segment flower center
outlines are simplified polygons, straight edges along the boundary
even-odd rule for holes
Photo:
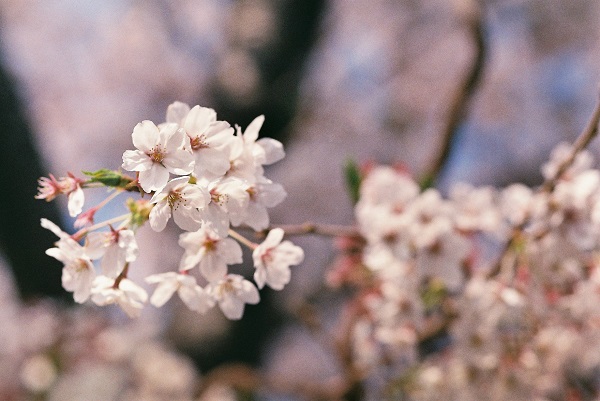
[[[257,192],[255,187],[250,187],[246,189],[246,191],[249,195],[249,199],[252,201],[254,201],[256,200]]]
[[[167,197],[167,202],[170,208],[175,210],[180,206],[183,201],[184,205],[187,202],[179,191],[170,191],[168,196]]]
[[[219,193],[214,189],[210,191],[211,199],[211,201],[218,205],[219,206],[224,206],[228,199],[228,195]]]
[[[206,141],[206,135],[202,134],[190,139],[192,150],[197,150],[206,148],[210,148]]]
[[[161,147],[162,146],[158,144],[152,148],[151,149],[149,154],[148,155],[153,162],[158,163],[162,163],[164,159],[166,154],[166,150]]]

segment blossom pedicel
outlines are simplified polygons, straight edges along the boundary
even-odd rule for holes
[[[257,139],[265,117],[257,117],[244,132],[224,121],[218,121],[213,109],[176,102],[168,107],[165,123],[157,124],[147,120],[135,125],[132,134],[134,149],[123,152],[122,169],[136,173],[134,178],[117,171],[104,169],[85,173],[89,179],[78,179],[71,174],[64,178],[40,178],[37,198],[50,201],[60,194],[67,194],[70,216],[75,217],[81,213],[86,216],[77,220],[75,226],[81,229],[71,236],[48,220],[42,219],[42,226],[54,232],[59,238],[55,247],[46,253],[64,263],[62,286],[73,294],[76,302],[82,303],[90,299],[98,305],[117,304],[130,316],[138,316],[148,299],[146,291],[128,277],[139,251],[135,233],[146,221],[158,233],[165,228],[170,217],[183,232],[178,243],[185,249],[177,272],[165,272],[147,277],[145,282],[158,285],[149,302],[160,308],[176,292],[190,309],[203,313],[218,303],[228,319],[242,318],[245,303],[255,304],[260,300],[256,285],[240,276],[229,274],[228,265],[242,263],[242,251],[236,240],[262,256],[254,258],[256,284],[261,288],[266,284],[280,291],[289,281],[289,266],[299,264],[303,258],[303,250],[287,241],[280,243],[284,233],[279,228],[268,235],[264,244],[255,244],[230,228],[241,226],[259,231],[269,228],[268,209],[283,201],[286,193],[282,186],[265,177],[263,166],[281,160],[285,154],[281,143],[269,138]],[[126,202],[128,213],[94,224],[95,212],[123,192],[137,192],[151,195],[150,201],[130,199]],[[83,189],[108,186],[113,192],[101,203],[82,213],[84,201]]]

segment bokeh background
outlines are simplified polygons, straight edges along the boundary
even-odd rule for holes
[[[64,205],[33,200],[37,176],[119,167],[123,150],[131,148],[131,129],[143,119],[162,122],[167,105],[176,100],[215,108],[220,119],[244,126],[261,113],[267,118],[261,134],[283,141],[288,156],[267,171],[269,177],[285,186],[289,198],[272,212],[273,223],[352,223],[352,205],[345,188],[342,167],[346,161],[402,164],[417,177],[426,172],[438,148],[455,91],[461,87],[478,51],[469,27],[474,7],[479,9],[485,50],[482,74],[453,137],[450,156],[436,184],[443,190],[458,181],[500,186],[513,182],[540,183],[539,167],[558,142],[572,139],[581,131],[596,101],[600,76],[600,4],[593,0],[185,0],[56,0],[0,0],[0,149],[0,181],[7,192],[0,199],[0,242],[6,281],[17,280],[8,292],[13,302],[65,297],[60,288],[60,267],[44,254],[54,238],[38,227],[40,216],[71,226]],[[232,324],[216,313],[202,317],[188,313],[174,301],[164,311],[149,310],[138,323],[153,326],[152,332],[192,358],[203,373],[232,360],[309,380],[335,374],[335,359],[294,322],[295,311],[309,298],[328,322],[337,319],[339,294],[323,295],[323,277],[334,252],[329,239],[305,237],[294,239],[306,249],[306,262],[294,269],[292,283],[281,293],[262,292],[263,303],[247,309],[244,320]],[[145,230],[140,234],[144,243],[139,274],[169,270],[180,258],[175,229],[167,239]],[[16,334],[0,325],[0,338]],[[104,195],[87,196],[89,206]],[[117,310],[109,320],[123,321]]]

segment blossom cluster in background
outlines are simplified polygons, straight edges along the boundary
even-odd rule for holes
[[[240,242],[253,250],[254,280],[259,289],[267,285],[276,290],[282,289],[290,280],[290,266],[301,263],[304,255],[302,249],[283,239],[282,229],[271,229],[262,244],[255,244],[230,228],[246,227],[258,232],[269,228],[269,216],[267,210],[284,200],[286,193],[282,186],[265,177],[263,167],[282,159],[285,154],[281,142],[268,138],[257,139],[264,118],[260,115],[244,131],[224,121],[218,121],[214,110],[198,106],[191,108],[180,101],[169,105],[165,122],[157,125],[147,120],[136,125],[131,136],[135,150],[124,151],[122,169],[136,173],[135,177],[126,176],[122,172],[104,169],[86,173],[89,179],[80,179],[71,174],[61,178],[40,178],[38,199],[52,200],[59,194],[67,194],[69,211],[79,231],[70,236],[49,220],[42,219],[42,226],[54,232],[60,239],[46,253],[63,263],[62,284],[65,289],[72,292],[76,302],[83,303],[89,299],[97,305],[118,304],[129,316],[138,316],[148,298],[146,290],[129,278],[130,264],[136,260],[140,253],[135,234],[136,230],[148,221],[153,231],[162,232],[171,218],[184,231],[178,240],[183,252],[178,270],[147,276],[145,281],[157,286],[149,301],[156,307],[162,306],[176,293],[190,309],[203,313],[217,304],[229,319],[241,319],[245,304],[259,303],[259,292],[255,285],[240,275],[228,273],[228,265],[243,263]],[[140,192],[141,199],[126,201],[128,213],[98,223],[94,221],[95,213],[123,192]],[[84,202],[83,188],[110,187],[112,192],[99,204],[82,213]],[[198,275],[193,270],[198,265]]]
[[[366,377],[388,378],[380,390],[392,399],[433,400],[592,400],[598,395],[600,290],[600,171],[592,168],[592,156],[588,151],[578,152],[566,172],[560,169],[575,152],[570,145],[560,144],[552,153],[551,160],[541,168],[547,184],[536,190],[517,183],[500,190],[463,184],[453,187],[446,200],[435,188],[421,190],[407,173],[390,167],[377,166],[367,172],[360,188],[360,197],[355,209],[360,235],[343,241],[345,255],[330,273],[330,283],[351,285],[359,290],[354,301],[359,303],[351,329],[354,363]]]

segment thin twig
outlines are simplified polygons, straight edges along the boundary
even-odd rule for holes
[[[306,222],[301,224],[275,225],[268,229],[279,228],[283,229],[288,236],[297,235],[315,234],[318,235],[335,237],[344,236],[356,236],[360,235],[357,227],[331,224],[319,224],[311,222]]]
[[[421,181],[421,187],[426,188],[432,186],[445,166],[450,155],[453,139],[458,131],[460,124],[464,120],[470,100],[474,92],[481,80],[483,74],[487,52],[484,36],[483,20],[482,13],[480,6],[475,0],[469,3],[470,8],[464,17],[472,40],[475,46],[475,53],[469,69],[464,79],[456,90],[450,102],[448,116],[441,134],[442,138],[440,147],[438,153],[434,155],[429,168],[424,175]]]
[[[552,192],[557,183],[560,179],[574,162],[578,154],[587,147],[592,140],[597,136],[600,119],[600,96],[595,108],[585,128],[573,144],[570,157],[563,161],[559,166],[554,176],[547,179],[542,186],[542,190],[546,192]]]
[[[594,110],[585,128],[573,143],[571,155],[561,163],[553,177],[548,178],[538,189],[538,193],[544,192],[549,193],[553,192],[557,184],[567,170],[571,167],[579,153],[583,151],[598,134],[600,119],[600,93]],[[529,220],[531,216],[526,216],[522,222],[513,228],[511,235],[502,251],[500,256],[495,266],[487,275],[488,278],[493,277],[500,273],[501,269],[501,264],[508,252],[510,252],[514,245],[522,236]],[[544,231],[533,234],[533,238],[541,238],[548,232]]]

